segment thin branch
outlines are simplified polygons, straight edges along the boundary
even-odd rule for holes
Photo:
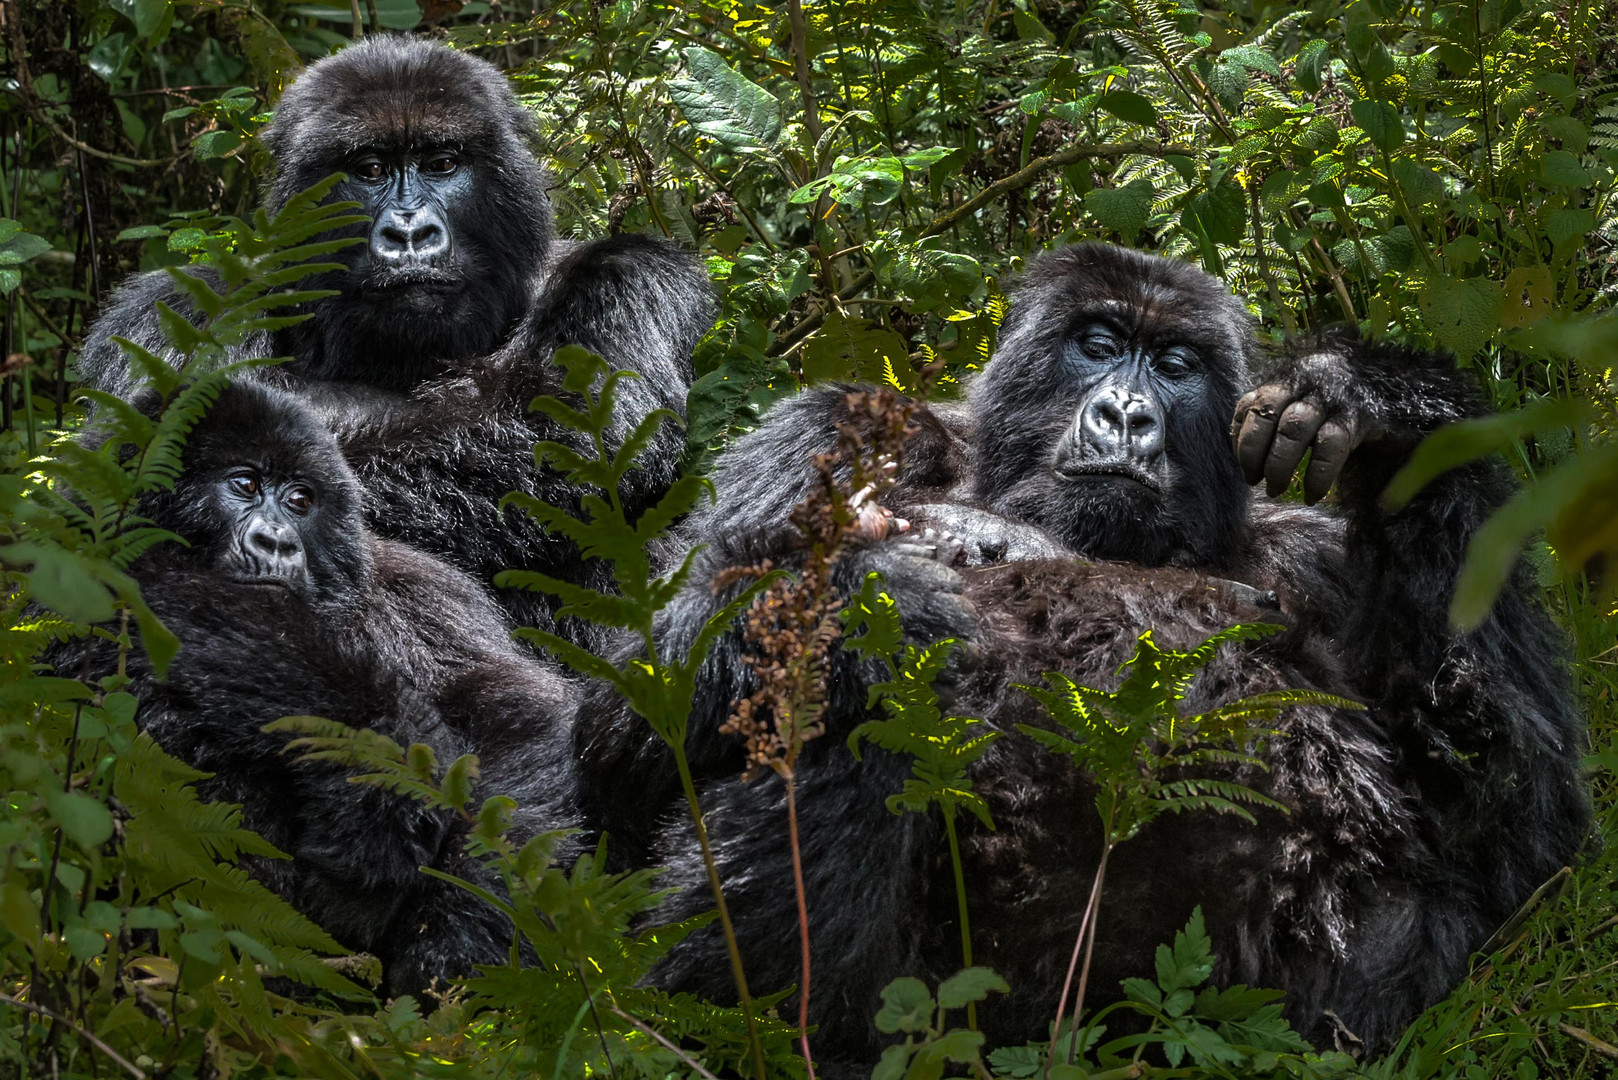
[[[126,1059],[95,1035],[71,1020],[45,1007],[0,993],[0,1000],[66,1026],[96,1048],[100,1050],[137,1080],[147,1080],[147,1074]]]
[[[631,1015],[615,1006],[609,1006],[609,1011],[631,1024],[638,1030],[652,1038],[679,1058],[705,1080],[717,1080],[714,1074],[699,1063],[657,1031]]]
[[[1595,1036],[1583,1029],[1563,1021],[1558,1023],[1558,1028],[1562,1033],[1588,1047],[1598,1055],[1618,1062],[1618,1047]]]

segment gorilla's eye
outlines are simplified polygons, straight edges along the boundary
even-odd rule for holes
[[[1183,348],[1172,348],[1157,356],[1154,366],[1160,373],[1171,376],[1176,376],[1188,374],[1196,370],[1196,356],[1188,350]]]
[[[1090,357],[1099,359],[1115,357],[1120,350],[1119,338],[1105,327],[1093,327],[1086,331],[1080,339],[1079,343],[1083,351]]]
[[[250,473],[242,473],[230,477],[227,482],[233,492],[245,498],[256,498],[260,493],[260,486],[258,478]]]
[[[431,174],[443,176],[452,173],[457,169],[459,162],[455,156],[450,154],[438,154],[426,160],[422,165],[422,169]]]
[[[309,513],[313,506],[313,496],[309,489],[300,485],[292,487],[285,493],[282,500],[285,506],[292,512],[301,516]]]
[[[386,174],[386,167],[380,159],[373,157],[367,157],[354,162],[350,170],[353,175],[363,179],[376,180],[383,178]]]

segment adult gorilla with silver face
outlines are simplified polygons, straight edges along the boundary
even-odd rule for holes
[[[615,439],[657,408],[682,413],[691,375],[690,352],[713,319],[712,291],[700,263],[668,242],[627,234],[582,244],[555,239],[545,174],[527,146],[534,125],[499,71],[482,60],[428,42],[378,36],[312,65],[287,90],[262,138],[276,159],[266,206],[278,211],[292,195],[334,172],[347,174],[330,198],[358,201],[371,222],[352,231],[367,241],[338,254],[345,268],[310,282],[338,293],[312,305],[307,322],[244,342],[239,356],[291,355],[292,361],[254,376],[297,392],[331,426],[364,488],[368,523],[382,534],[442,555],[485,582],[505,568],[538,569],[569,580],[606,584],[605,570],[497,502],[514,489],[566,506],[579,495],[562,477],[534,466],[531,448],[537,440],[571,437],[526,409],[534,396],[558,391],[561,373],[549,362],[557,347],[576,343],[643,377],[621,383]],[[160,354],[168,350],[153,306],[158,300],[189,311],[166,275],[154,272],[126,284],[91,332],[78,366],[85,384],[126,396],[133,388],[126,360],[111,336],[125,336]],[[674,476],[684,442],[674,424],[665,424],[622,491],[631,513],[654,502]],[[549,624],[551,605],[533,594],[509,592],[501,599],[519,622]]]
[[[1266,768],[1220,774],[1276,797],[1290,813],[1260,812],[1257,825],[1218,815],[1162,816],[1118,851],[1109,865],[1089,986],[1092,1006],[1117,996],[1120,979],[1150,972],[1153,953],[1201,904],[1220,960],[1216,980],[1285,989],[1288,1016],[1315,1044],[1387,1048],[1402,1026],[1459,981],[1469,954],[1580,847],[1589,815],[1576,770],[1583,737],[1557,632],[1521,571],[1477,631],[1455,634],[1446,623],[1450,593],[1468,538],[1516,487],[1503,462],[1482,462],[1446,474],[1400,512],[1383,512],[1379,494],[1425,433],[1484,408],[1476,383],[1447,357],[1335,336],[1300,344],[1275,361],[1260,388],[1241,397],[1254,347],[1247,313],[1220,283],[1190,266],[1118,248],[1085,244],[1036,259],[1023,280],[994,356],[961,405],[921,406],[906,468],[882,502],[908,529],[878,530],[837,571],[846,589],[879,569],[914,641],[966,638],[950,708],[1004,733],[972,771],[997,825],[991,833],[967,817],[963,846],[976,960],[1004,974],[1013,990],[979,1008],[993,1042],[1044,1038],[1101,852],[1092,783],[1013,728],[1052,723],[1021,685],[1058,670],[1084,685],[1111,688],[1144,630],[1165,648],[1187,649],[1237,622],[1281,622],[1284,634],[1219,654],[1193,685],[1184,707],[1195,712],[1253,693],[1298,686],[1365,701],[1368,711],[1290,708],[1262,752]],[[844,740],[865,719],[871,672],[841,654],[833,658],[823,737],[808,744],[796,768],[799,833],[808,885],[816,1051],[835,1063],[870,1062],[884,1039],[871,1025],[882,985],[901,974],[939,980],[960,966],[952,874],[934,819],[885,809],[910,773],[910,762],[868,746],[856,761]],[[768,991],[798,982],[791,860],[778,777],[745,780],[741,742],[717,732],[735,702],[756,687],[738,634],[704,668],[688,743],[722,876],[753,989]],[[683,648],[721,601],[709,583],[730,567],[797,557],[789,514],[811,482],[781,475],[781,462],[807,461],[851,414],[843,389],[822,389],[785,403],[720,462],[717,505],[692,518],[686,539],[711,544],[691,586],[658,627],[666,648]],[[577,736],[585,802],[619,851],[672,867],[679,893],[662,915],[686,916],[707,905],[702,863],[661,749],[634,716],[602,695],[581,711]],[[678,945],[654,977],[670,990],[728,993],[725,945],[710,926]],[[1304,490],[1312,503],[1337,483],[1334,508],[1251,498],[1243,484],[1263,478],[1278,495],[1312,446]]]

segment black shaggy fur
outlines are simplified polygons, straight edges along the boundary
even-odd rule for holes
[[[1120,850],[1107,875],[1090,1002],[1116,995],[1120,977],[1149,973],[1151,953],[1202,903],[1221,963],[1219,979],[1286,989],[1288,1015],[1316,1044],[1386,1048],[1408,1021],[1457,983],[1469,955],[1543,881],[1576,856],[1588,828],[1588,803],[1576,777],[1584,730],[1573,704],[1563,640],[1520,572],[1478,631],[1451,633],[1446,610],[1467,540],[1515,487],[1503,462],[1484,462],[1448,473],[1393,516],[1376,504],[1387,481],[1426,432],[1484,409],[1475,383],[1446,357],[1337,337],[1298,345],[1264,379],[1376,435],[1347,457],[1335,508],[1252,499],[1232,453],[1228,425],[1253,350],[1245,313],[1214,280],[1188,267],[1114,248],[1084,246],[1046,256],[1031,268],[993,360],[961,406],[923,408],[908,470],[884,501],[911,529],[848,556],[844,585],[880,568],[917,642],[962,635],[973,643],[951,685],[954,709],[1007,731],[974,773],[999,827],[965,836],[977,960],[1005,974],[1014,990],[982,1011],[993,1041],[1044,1036],[1100,851],[1090,785],[1011,727],[1048,722],[1037,702],[1013,687],[1053,670],[1110,689],[1141,631],[1181,648],[1240,621],[1282,622],[1287,633],[1220,657],[1194,684],[1191,709],[1264,690],[1306,686],[1359,699],[1368,712],[1292,709],[1265,754],[1269,772],[1237,777],[1288,804],[1291,815],[1262,814],[1256,827],[1210,816],[1160,819]],[[817,1052],[832,1062],[869,1062],[881,1041],[871,1024],[881,986],[903,973],[941,978],[960,964],[950,868],[931,819],[888,814],[882,800],[899,789],[909,764],[875,752],[856,763],[843,741],[867,713],[864,673],[844,658],[834,668],[825,737],[809,745],[798,771],[800,827],[809,891]],[[753,988],[770,990],[799,980],[790,867],[779,780],[742,781],[740,746],[716,730],[752,678],[732,639],[704,669],[689,744]],[[841,391],[823,389],[785,404],[720,463],[717,506],[691,522],[689,539],[711,543],[702,574],[659,629],[671,648],[689,640],[718,602],[705,583],[726,566],[793,557],[787,514],[809,483],[782,470],[824,448],[845,411]],[[577,734],[586,804],[623,856],[670,864],[684,888],[666,914],[686,914],[707,905],[700,860],[655,747],[635,718],[602,697],[583,712]],[[1155,382],[1167,432],[1149,484],[1059,476],[1060,444],[1087,400],[1071,350],[1096,312],[1145,357],[1190,347],[1197,366]],[[677,947],[658,974],[662,986],[725,994],[729,979],[722,940],[708,927]]]
[[[567,434],[527,408],[533,397],[559,390],[559,373],[549,362],[557,346],[579,343],[643,377],[621,383],[618,438],[656,408],[683,414],[694,346],[713,321],[712,289],[699,262],[668,242],[628,234],[583,244],[555,240],[546,177],[527,146],[533,126],[499,71],[485,61],[424,41],[376,36],[314,64],[289,87],[264,138],[277,159],[266,202],[273,212],[295,193],[336,170],[350,173],[331,198],[360,200],[376,224],[347,231],[370,240],[339,253],[347,268],[312,283],[340,293],[313,306],[311,320],[244,342],[239,356],[293,356],[292,362],[256,376],[306,397],[333,430],[364,488],[366,520],[380,534],[438,554],[486,583],[502,568],[526,568],[599,585],[600,568],[579,559],[573,546],[545,535],[517,512],[496,509],[503,495],[518,489],[565,506],[579,494],[559,476],[534,467],[532,445]],[[77,368],[84,384],[126,396],[132,388],[126,360],[111,336],[125,336],[161,354],[168,350],[154,312],[158,300],[186,309],[166,275],[154,272],[126,283],[90,332]],[[672,480],[684,446],[677,426],[665,424],[623,491],[632,512],[651,504]],[[386,219],[407,202],[435,220],[448,240],[436,254],[402,258],[388,246]],[[507,592],[500,599],[520,623],[549,625],[551,604],[532,593]],[[456,162],[444,176],[426,171],[437,154]],[[367,160],[389,168],[379,182],[360,175]]]
[[[568,685],[555,669],[510,641],[509,621],[483,589],[466,575],[408,546],[371,537],[360,520],[360,489],[329,434],[294,397],[268,388],[240,384],[228,389],[189,441],[180,483],[144,508],[154,521],[190,542],[157,545],[138,560],[133,571],[150,605],[183,646],[163,681],[156,681],[139,648],[129,655],[139,726],[171,753],[213,776],[199,785],[205,797],[242,803],[244,823],[294,858],[250,860],[253,873],[349,947],[374,953],[383,961],[388,993],[419,992],[435,978],[472,974],[472,964],[504,962],[512,928],[497,911],[464,891],[419,873],[423,864],[499,887],[462,849],[467,831],[459,818],[370,786],[353,784],[340,768],[301,764],[282,750],[288,736],[265,734],[262,726],[285,715],[317,715],[378,731],[403,744],[426,743],[444,766],[465,752],[480,755],[483,793],[507,793],[518,801],[514,837],[571,826],[576,800],[568,734]],[[242,468],[251,468],[261,484],[300,483],[314,504],[297,529],[309,570],[305,587],[284,587],[243,578],[235,523],[222,519],[216,492]],[[107,641],[91,643],[90,675],[110,674],[117,656]],[[51,659],[64,670],[81,671],[83,646],[69,643]]]

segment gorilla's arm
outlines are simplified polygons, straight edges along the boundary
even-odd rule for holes
[[[1402,509],[1389,515],[1378,503],[1388,482],[1422,438],[1445,423],[1486,412],[1477,382],[1444,355],[1338,338],[1288,356],[1271,380],[1238,403],[1235,431],[1238,456],[1250,482],[1264,476],[1272,491],[1285,485],[1305,448],[1314,448],[1304,485],[1311,499],[1322,495],[1340,466],[1339,495],[1347,530],[1328,558],[1341,560],[1334,574],[1352,590],[1344,621],[1334,632],[1360,697],[1385,717],[1440,847],[1477,845],[1496,880],[1492,896],[1522,897],[1572,856],[1582,839],[1566,826],[1588,820],[1584,797],[1575,780],[1580,728],[1562,644],[1525,564],[1520,564],[1482,626],[1464,634],[1451,630],[1446,617],[1466,546],[1481,524],[1511,496],[1517,484],[1503,460],[1478,461],[1440,476]],[[1497,837],[1508,832],[1522,839],[1502,857]]]

